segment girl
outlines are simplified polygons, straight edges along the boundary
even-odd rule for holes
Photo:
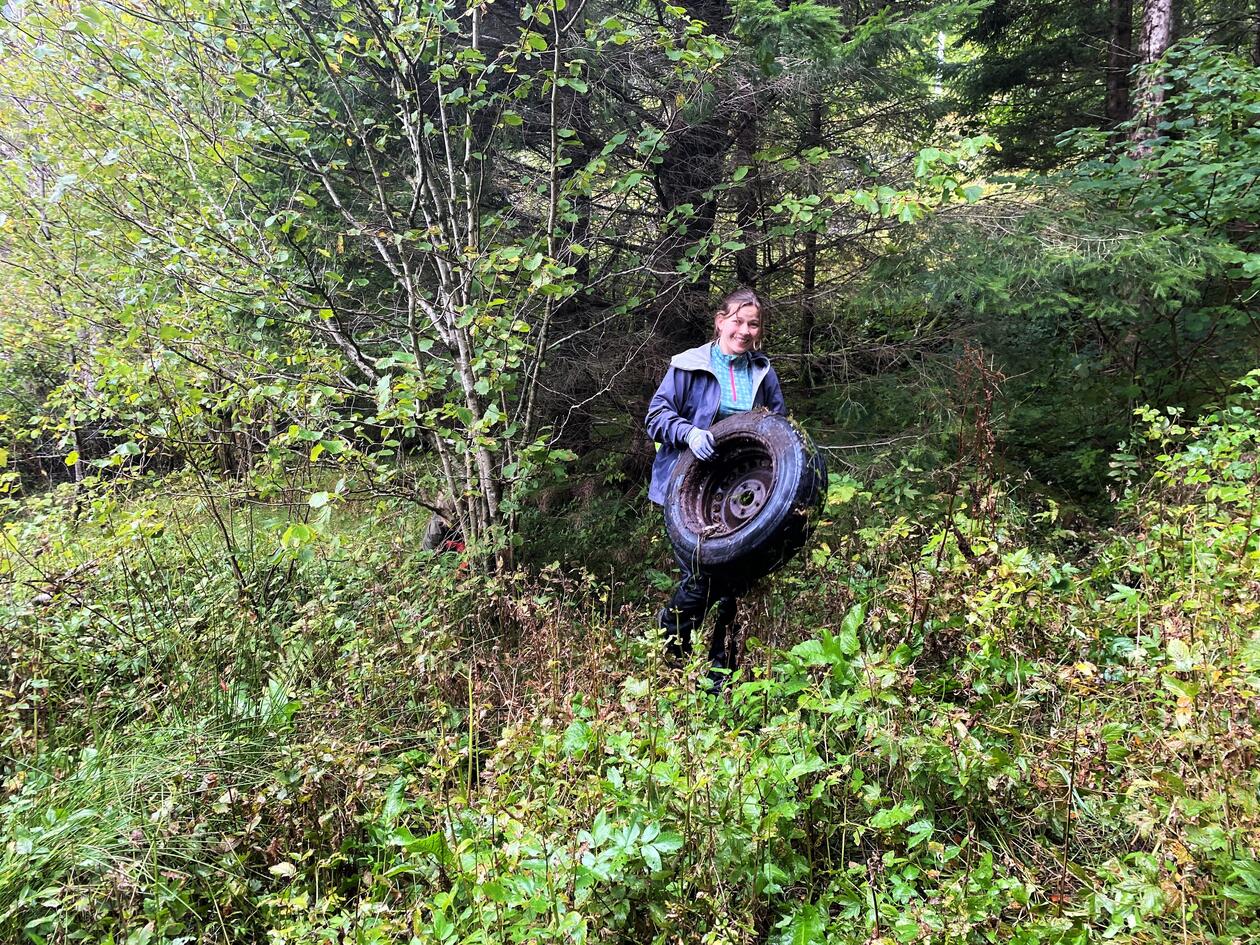
[[[727,295],[715,316],[714,341],[674,356],[664,378],[650,402],[646,420],[647,434],[660,445],[653,465],[649,498],[659,505],[664,505],[669,478],[684,449],[690,449],[700,461],[710,460],[716,452],[709,428],[720,419],[761,406],[779,414],[787,414],[779,380],[766,355],[755,348],[761,333],[761,303],[753,290],[744,288]],[[713,602],[717,604],[709,654],[714,671],[735,670],[737,598],[747,589],[742,583],[698,572],[689,560],[675,552],[681,575],[679,584],[658,617],[671,657],[682,658],[690,651],[692,637]]]

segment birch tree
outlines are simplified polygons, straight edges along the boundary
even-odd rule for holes
[[[476,548],[502,547],[526,492],[566,459],[539,404],[557,311],[597,274],[588,263],[604,206],[619,210],[649,187],[644,170],[669,144],[625,121],[571,124],[575,102],[591,96],[591,62],[604,48],[643,43],[685,84],[720,60],[724,52],[682,8],[670,7],[650,33],[634,33],[607,16],[591,23],[584,3],[562,0],[512,9],[461,3],[399,5],[373,0],[169,4],[156,2],[51,8],[15,26],[9,78],[15,93],[41,102],[45,118],[22,173],[53,174],[59,181],[53,238],[22,243],[34,265],[65,268],[72,239],[86,231],[117,286],[148,304],[123,306],[80,273],[69,273],[97,324],[135,342],[132,358],[165,365],[167,353],[202,377],[192,401],[211,413],[228,409],[238,427],[269,417],[259,445],[274,456],[337,464],[375,488],[405,492],[451,519]],[[14,188],[9,191],[32,221],[45,211]],[[214,347],[240,342],[235,361],[218,357]],[[233,391],[229,400],[207,390],[211,377]],[[144,453],[161,439],[150,431]]]

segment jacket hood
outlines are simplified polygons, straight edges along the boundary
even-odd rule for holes
[[[670,362],[671,366],[684,370],[702,370],[712,373],[711,362],[711,350],[713,341],[705,344],[682,352],[674,356]],[[768,366],[769,362],[768,356],[760,351],[749,351],[750,357],[753,363]]]

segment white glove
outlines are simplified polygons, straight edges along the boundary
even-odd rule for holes
[[[698,459],[703,461],[712,458],[715,453],[714,439],[710,431],[694,427],[686,436],[688,446]]]

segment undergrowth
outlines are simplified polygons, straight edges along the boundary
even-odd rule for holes
[[[2,941],[147,943],[506,942],[1178,941],[1260,941],[1260,807],[1255,759],[1260,672],[1257,376],[1231,402],[1189,429],[1175,413],[1145,413],[1145,438],[1113,461],[1121,502],[1114,528],[1068,531],[1051,502],[1025,495],[966,454],[950,470],[833,476],[826,513],[807,558],[766,582],[746,606],[743,672],[716,698],[695,685],[704,668],[665,666],[649,618],[668,555],[654,517],[600,497],[597,535],[552,536],[545,550],[617,541],[617,553],[583,567],[530,561],[496,577],[472,573],[457,559],[417,550],[422,521],[398,506],[345,503],[316,521],[297,503],[260,512],[227,495],[181,494],[173,476],[122,499],[54,493],[13,508],[5,528],[0,890]]]

